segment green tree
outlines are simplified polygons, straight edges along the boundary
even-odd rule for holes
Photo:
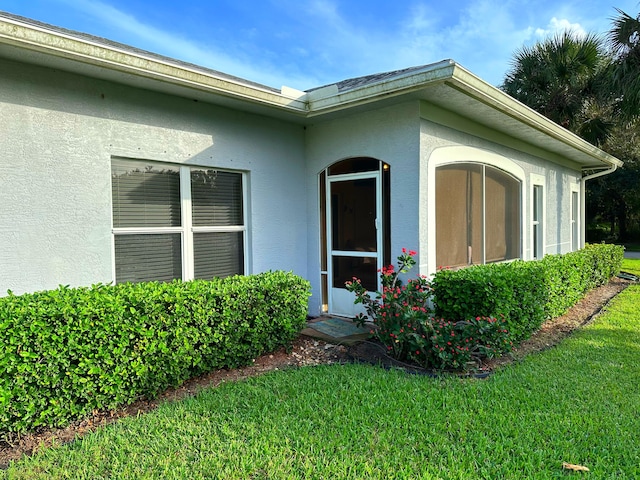
[[[632,119],[640,114],[640,12],[635,18],[621,10],[616,9],[619,15],[612,20],[612,27],[607,36],[608,43],[615,60],[613,66],[611,79],[613,90],[619,95],[621,110],[627,120]]]
[[[627,239],[629,225],[640,228],[640,155],[640,15],[634,18],[618,9],[618,16],[613,19],[611,29],[604,39],[592,34],[582,36],[570,31],[551,37],[530,47],[523,47],[514,53],[511,70],[507,74],[501,88],[507,93],[588,141],[624,161],[626,166],[614,173],[589,182],[587,194],[589,216],[593,221],[606,220],[611,223],[611,234],[617,233],[622,241]]]
[[[501,88],[507,93],[566,128],[595,144],[601,143],[605,140],[611,126],[611,107],[602,87],[611,65],[611,58],[607,53],[602,40],[593,34],[582,37],[574,32],[567,31],[528,47],[523,47],[515,52],[512,62],[512,69],[508,72]]]
[[[616,232],[620,241],[630,240],[630,230],[634,231],[636,235],[640,234],[640,146],[640,14],[634,17],[617,8],[617,16],[612,19],[612,25],[606,37],[608,49],[612,58],[603,86],[604,90],[609,92],[616,121],[615,126],[600,147],[625,162],[624,167],[613,174],[594,180],[588,188],[588,206],[610,221],[612,237]]]
[[[587,203],[588,223],[594,224],[606,221],[610,224],[608,236],[617,238],[621,241],[631,240],[633,235],[637,236],[640,228],[640,119],[636,117],[629,121],[621,121],[612,130],[601,148],[625,162],[623,167],[612,174],[597,178],[587,184]],[[603,238],[594,230],[591,241],[598,241]]]

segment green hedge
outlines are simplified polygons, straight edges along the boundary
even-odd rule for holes
[[[440,270],[433,279],[435,316],[451,320],[464,320],[480,316],[497,317],[503,315],[506,321],[505,326],[509,331],[511,340],[515,342],[525,338],[541,325],[545,317],[544,307],[547,297],[546,289],[538,287],[545,283],[544,269],[539,262],[514,261],[509,263],[490,264],[455,270]]]
[[[290,343],[305,325],[310,287],[308,282],[290,273],[268,272],[252,276],[186,282],[97,285],[90,288],[61,287],[55,290],[0,298],[0,436],[31,430],[39,426],[61,426],[96,409],[107,409],[130,403],[141,397],[152,397],[169,386],[175,386],[191,377],[214,369],[244,365],[260,354]]]
[[[562,255],[549,255],[538,261],[523,261],[475,266],[458,270],[440,270],[433,278],[435,315],[439,317],[454,320],[485,316],[496,317],[504,314],[507,328],[514,342],[522,341],[538,329],[545,319],[562,315],[591,289],[605,283],[620,271],[624,251],[622,246],[600,244],[589,245],[578,251]]]
[[[624,255],[624,247],[610,244],[590,244],[581,250],[563,255],[547,255],[539,262],[545,267],[546,283],[548,290],[548,296],[545,306],[545,318],[553,318],[563,314],[574,305],[591,289],[607,283],[609,279],[619,273]]]

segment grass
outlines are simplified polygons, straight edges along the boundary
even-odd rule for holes
[[[635,275],[640,277],[640,259],[626,259],[626,257],[623,261],[621,270]]]
[[[632,286],[618,296],[595,322],[556,347],[505,368],[485,380],[417,376],[360,365],[306,367],[277,372],[204,391],[197,397],[166,405],[142,417],[126,419],[65,446],[44,450],[40,454],[13,464],[0,478],[17,479],[134,479],[200,479],[209,478],[232,479],[367,479],[562,478],[585,475],[562,471],[562,461],[589,467],[588,478],[640,478],[640,312],[640,286]]]

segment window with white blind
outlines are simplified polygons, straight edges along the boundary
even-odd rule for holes
[[[223,277],[244,273],[246,226],[244,208],[243,173],[206,168],[181,166],[124,159],[112,159],[112,190],[115,278],[117,283],[142,281]]]
[[[545,196],[545,176],[532,173],[530,176],[531,186],[531,252],[531,258],[536,259],[540,259],[544,257],[545,253],[545,205],[546,201]]]

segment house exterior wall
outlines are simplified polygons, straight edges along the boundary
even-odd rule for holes
[[[319,173],[332,164],[349,157],[372,157],[390,164],[391,220],[391,256],[393,260],[403,248],[418,249],[418,226],[416,222],[420,210],[416,200],[419,194],[419,160],[420,156],[419,135],[420,127],[418,102],[410,102],[370,112],[360,113],[334,120],[321,122],[307,126],[306,135],[307,173],[307,212],[309,229],[308,248],[308,268],[313,291],[309,311],[313,316],[321,312],[320,267],[320,250],[326,246],[320,245],[319,224]]]
[[[420,248],[430,254],[420,262],[420,271],[424,274],[433,273],[438,267],[435,262],[435,190],[434,186],[435,164],[441,164],[450,152],[456,152],[451,147],[466,147],[464,156],[452,155],[450,161],[472,161],[493,164],[519,178],[522,182],[522,258],[529,259],[533,258],[531,193],[533,182],[544,182],[545,197],[544,214],[544,250],[545,254],[566,253],[571,251],[571,191],[581,188],[581,171],[577,165],[493,131],[486,130],[482,126],[460,118],[458,122],[447,119],[433,106],[422,103],[421,110],[420,152],[420,205],[424,207],[420,212]]]
[[[485,162],[507,170],[522,181],[522,258],[532,258],[531,194],[533,182],[543,183],[545,194],[544,252],[561,254],[571,250],[571,191],[580,191],[580,166],[423,101],[414,100],[370,111],[322,118],[303,126],[176,97],[7,60],[0,60],[0,172],[0,296],[9,289],[17,293],[53,288],[59,284],[80,285],[114,281],[113,238],[111,224],[111,159],[115,157],[226,169],[246,172],[248,242],[245,261],[247,274],[272,269],[292,270],[312,283],[311,315],[321,313],[320,251],[320,221],[318,174],[333,163],[352,157],[373,157],[391,165],[391,259],[395,259],[403,247],[419,251],[420,274],[435,272],[435,165],[451,160]]]
[[[61,283],[73,286],[113,281],[111,189],[111,157],[120,157],[246,171],[248,188],[248,239],[246,269],[249,274],[271,269],[290,270],[304,277],[308,277],[306,187],[303,127],[267,118],[58,71],[0,59],[0,181],[0,296],[10,289],[15,293],[54,288]]]

